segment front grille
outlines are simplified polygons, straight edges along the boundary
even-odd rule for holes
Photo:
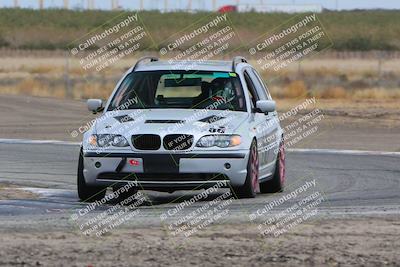
[[[192,146],[193,142],[193,135],[181,134],[169,134],[171,135],[166,135],[163,140],[163,145],[166,150],[186,150],[190,148]]]
[[[135,148],[141,150],[157,150],[160,148],[161,144],[161,139],[159,135],[151,134],[144,134],[142,135],[132,135],[132,143]]]

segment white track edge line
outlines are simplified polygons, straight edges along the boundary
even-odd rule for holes
[[[288,152],[307,153],[335,154],[361,155],[377,155],[396,156],[400,156],[400,152],[380,151],[375,151],[353,150],[327,149],[314,149],[292,148],[287,150]],[[41,144],[64,145],[69,145],[76,146],[81,144],[81,142],[62,141],[58,140],[43,140],[21,139],[8,139],[0,138],[0,144]]]

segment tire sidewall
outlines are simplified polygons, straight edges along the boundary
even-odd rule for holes
[[[250,147],[249,152],[249,157],[247,167],[246,186],[248,187],[250,191],[249,194],[251,197],[255,197],[257,193],[257,190],[259,193],[260,189],[259,191],[258,175],[257,176],[257,181],[258,189],[256,188],[255,187],[253,182],[252,171],[253,166],[252,161],[254,160],[253,157],[253,149],[255,149],[257,158],[258,156],[257,143],[255,140],[253,140]],[[258,174],[258,170],[257,169],[257,174]]]

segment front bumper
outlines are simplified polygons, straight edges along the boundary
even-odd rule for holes
[[[241,150],[213,153],[115,153],[106,153],[84,152],[84,174],[85,180],[88,185],[96,185],[107,186],[125,183],[129,181],[134,181],[138,182],[140,188],[146,189],[163,190],[206,188],[223,183],[234,186],[240,186],[244,184],[246,178],[249,150]],[[231,168],[226,168],[228,163]]]

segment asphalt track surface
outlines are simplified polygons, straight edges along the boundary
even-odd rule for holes
[[[249,222],[249,214],[253,214],[275,200],[281,199],[302,186],[315,181],[315,185],[305,195],[317,192],[323,197],[323,201],[318,205],[318,216],[351,216],[400,214],[400,153],[385,153],[319,150],[295,150],[287,153],[287,175],[286,188],[283,193],[271,194],[259,194],[256,198],[235,200],[229,205],[230,213],[223,221],[230,222]],[[0,220],[3,226],[15,227],[26,224],[32,224],[50,216],[53,223],[58,221],[60,227],[68,224],[70,216],[86,205],[79,202],[76,192],[76,171],[79,148],[77,144],[59,143],[45,143],[33,144],[28,141],[24,144],[12,142],[0,142],[0,182],[9,183],[20,186],[39,194],[39,198],[35,199],[15,200],[0,200]],[[178,191],[171,194],[151,191],[142,191],[149,199],[140,206],[140,214],[132,219],[131,223],[135,225],[160,225],[160,215],[173,208],[178,204],[190,199],[201,191]],[[222,189],[187,208],[184,212],[188,212],[218,197],[227,191]],[[293,203],[293,198],[273,208],[277,211],[284,209]],[[110,207],[114,203],[107,203],[105,207]],[[175,216],[183,216],[182,212]]]

